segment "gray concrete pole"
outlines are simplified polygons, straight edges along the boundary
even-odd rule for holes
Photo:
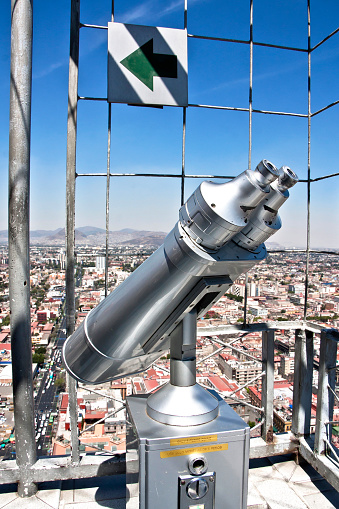
[[[9,151],[9,277],[13,382],[16,447],[16,458],[20,473],[18,492],[21,497],[33,495],[37,489],[31,478],[30,467],[36,462],[36,449],[34,427],[34,409],[32,381],[32,362],[30,308],[30,272],[29,249],[29,211],[30,163],[31,103],[32,53],[33,11],[32,0],[12,0],[11,51]]]
[[[271,328],[270,330],[262,332],[262,367],[266,374],[263,378],[262,383],[262,406],[264,409],[265,421],[262,427],[262,437],[267,443],[273,442],[273,410],[274,388],[274,339],[275,331]]]
[[[295,332],[295,350],[294,373],[293,396],[293,403],[292,426],[291,431],[297,436],[310,435],[312,396],[313,362],[314,351],[313,344],[313,332],[297,329]]]
[[[66,179],[66,266],[66,325],[67,335],[71,335],[74,331],[75,317],[75,280],[74,276],[75,264],[75,240],[74,236],[75,224],[75,191],[76,169],[76,150],[77,128],[78,77],[79,47],[80,0],[71,0],[71,20],[70,43],[69,78],[68,101],[67,144]]]
[[[66,326],[67,336],[69,336],[74,332],[75,322],[75,279],[74,275],[75,267],[75,192],[76,170],[77,114],[78,90],[79,41],[80,7],[80,0],[71,0],[71,7],[70,49],[69,72],[68,107],[67,140],[66,184],[66,287]],[[67,384],[69,395],[69,403],[72,451],[71,453],[72,463],[77,464],[80,458],[79,451],[77,408],[77,382],[67,374]]]
[[[314,452],[317,454],[325,454],[327,450],[326,439],[331,443],[332,433],[332,426],[330,423],[333,419],[334,398],[333,393],[329,389],[330,386],[334,392],[335,386],[335,370],[337,354],[337,342],[330,337],[327,337],[327,332],[324,328],[321,333],[318,386],[317,399],[316,426],[314,444]]]

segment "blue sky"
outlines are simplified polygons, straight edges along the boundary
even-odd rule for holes
[[[31,169],[31,229],[53,229],[64,226],[69,36],[70,0],[54,2],[34,0]],[[159,109],[133,107],[112,104],[112,135],[111,172],[177,174],[181,172],[182,142],[182,109],[170,107]],[[248,167],[248,113],[189,107],[187,111],[186,155],[186,174],[237,175]],[[188,103],[248,108],[249,62],[249,45],[237,44],[188,38]],[[175,178],[137,179],[119,177],[111,179],[110,226],[112,230],[131,228],[169,231],[177,219],[180,202],[180,180]],[[254,109],[307,113],[307,53],[254,46],[253,105]],[[252,169],[264,157],[278,166],[288,165],[304,180],[307,175],[307,119],[257,114],[253,114]],[[254,0],[254,41],[307,48],[307,0]],[[249,0],[188,0],[188,34],[249,40]],[[77,167],[78,173],[106,171],[107,136],[107,103],[80,101],[78,111],[78,136]],[[0,48],[1,79],[0,84],[0,229],[7,229],[7,192],[10,42],[10,0],[0,2],[1,43]],[[311,243],[313,247],[339,247],[338,201],[339,177],[311,185]],[[80,45],[79,95],[106,97],[107,31],[81,28]],[[184,0],[115,0],[115,22],[183,29]],[[339,104],[311,120],[311,174],[313,178],[338,171]],[[339,33],[312,53],[312,113],[338,99],[339,57]],[[105,178],[77,178],[76,225],[105,227]],[[283,229],[271,239],[286,245],[304,246],[306,241],[306,185],[300,182],[291,192],[291,198],[282,209]],[[312,47],[339,26],[339,4],[337,0],[311,0],[311,41]],[[110,0],[81,0],[81,22],[106,26],[110,18]],[[185,186],[186,199],[201,181],[189,178]]]

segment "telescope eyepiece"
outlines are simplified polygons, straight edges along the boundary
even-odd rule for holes
[[[255,167],[255,174],[257,179],[259,183],[263,186],[270,184],[278,178],[280,174],[279,171],[275,165],[269,161],[264,159]]]
[[[280,175],[277,184],[278,189],[282,192],[287,191],[285,190],[289,189],[295,185],[298,181],[299,180],[296,174],[287,166],[283,166],[279,169]]]

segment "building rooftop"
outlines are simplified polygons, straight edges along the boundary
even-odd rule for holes
[[[297,465],[292,455],[250,460],[249,481],[248,508],[255,509],[326,509],[339,507],[339,493],[310,466],[306,463]],[[7,485],[0,485],[0,509],[21,509],[24,503],[26,509],[91,509],[107,507],[113,509],[126,509],[125,474],[85,479],[76,479],[41,483],[36,495],[23,501],[17,494],[17,486],[13,484]]]

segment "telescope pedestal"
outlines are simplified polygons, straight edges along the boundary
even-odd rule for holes
[[[126,493],[127,509],[224,509],[227,497],[227,507],[234,509],[246,509],[249,448],[249,428],[222,398],[206,390],[196,383],[196,331],[197,313],[195,309],[186,314],[171,335],[170,382],[148,397],[127,397],[127,462]]]
[[[126,478],[126,509],[187,509],[191,508],[220,509],[227,507],[234,509],[247,509],[247,494],[249,451],[249,427],[234,411],[229,405],[216,395],[219,404],[217,417],[204,424],[185,427],[160,423],[149,416],[146,396],[131,396],[127,397]]]
[[[148,397],[147,404],[147,414],[153,419],[161,423],[176,426],[192,426],[206,423],[216,418],[218,414],[218,400],[197,383],[191,386],[183,387],[167,384],[161,388],[154,394]]]
[[[197,313],[194,308],[181,321],[171,335],[170,360],[170,383],[162,387],[155,393],[149,396],[147,402],[147,414],[153,419],[161,423],[176,426],[188,426],[204,424],[216,418],[218,414],[218,400],[196,382],[196,333]]]

